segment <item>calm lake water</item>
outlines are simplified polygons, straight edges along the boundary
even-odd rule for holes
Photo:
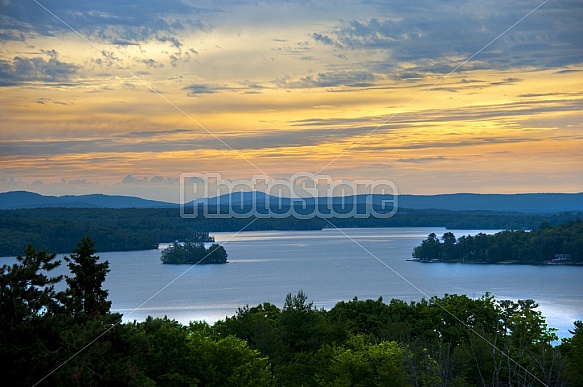
[[[229,263],[224,265],[163,265],[160,261],[160,250],[100,253],[100,257],[109,261],[111,270],[106,279],[113,311],[123,313],[125,321],[142,320],[149,316],[167,316],[185,323],[192,320],[205,320],[211,323],[234,314],[238,307],[270,302],[282,307],[286,295],[302,289],[317,307],[330,308],[341,300],[377,298],[382,296],[385,301],[395,298],[408,301],[447,294],[465,294],[471,297],[479,297],[488,291],[499,299],[533,299],[537,301],[550,326],[559,328],[559,337],[568,336],[574,320],[583,320],[583,267],[446,264],[439,263],[425,264],[407,261],[413,249],[432,231],[441,236],[446,230],[442,228],[370,228],[366,229],[326,229],[319,231],[281,231],[226,233],[214,233],[217,242],[223,243],[228,253]],[[457,236],[478,233],[482,230],[449,230]],[[13,262],[15,258],[0,258],[0,264]]]

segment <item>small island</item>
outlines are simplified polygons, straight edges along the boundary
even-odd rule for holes
[[[205,242],[214,242],[214,238],[209,237],[207,232],[205,239],[198,236],[195,241],[188,240],[182,243],[176,241],[161,252],[161,260],[163,264],[189,264],[193,265],[208,264],[222,264],[227,263],[227,252],[221,245],[214,243],[208,248],[205,247]]]
[[[440,239],[435,233],[431,233],[420,245],[414,248],[411,261],[426,263],[445,262],[450,263],[511,264],[559,265],[583,265],[583,220],[575,220],[556,226],[544,222],[540,227],[529,232],[521,230],[513,231],[507,230],[491,235],[480,233],[473,236],[469,235],[458,238],[451,232],[446,232]]]

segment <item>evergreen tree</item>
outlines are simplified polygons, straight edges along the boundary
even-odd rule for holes
[[[54,290],[54,285],[61,280],[63,276],[49,276],[50,272],[59,266],[60,262],[55,260],[56,254],[48,254],[46,250],[38,251],[29,243],[23,256],[17,256],[17,262],[12,265],[3,265],[0,272],[0,373],[4,380],[11,381],[12,385],[31,385],[36,381],[57,347],[51,335],[52,329],[47,323],[47,318],[58,307],[57,294]]]
[[[560,347],[562,351],[565,360],[567,379],[572,386],[583,386],[583,321],[576,321],[574,330],[570,330],[570,332],[573,336],[563,340],[563,341]]]
[[[101,287],[109,270],[109,261],[98,263],[99,257],[94,255],[96,251],[95,247],[95,243],[89,236],[85,236],[77,245],[77,247],[69,257],[64,257],[67,263],[70,271],[74,276],[66,278],[66,282],[68,286],[65,303],[69,312],[77,319],[90,319],[98,315],[105,315],[110,311],[111,302],[107,300],[108,291]]]
[[[3,265],[0,280],[0,315],[2,322],[7,324],[6,329],[12,327],[25,320],[31,320],[56,307],[54,285],[62,280],[62,276],[50,277],[41,272],[49,273],[60,265],[60,261],[55,261],[56,254],[48,254],[46,250],[38,251],[29,243],[23,256],[17,256],[17,262],[11,266]]]

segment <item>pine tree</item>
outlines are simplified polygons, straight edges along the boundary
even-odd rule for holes
[[[59,346],[55,344],[52,327],[47,322],[54,311],[60,309],[58,299],[62,295],[54,291],[54,286],[61,280],[63,276],[52,276],[51,272],[60,265],[54,253],[49,253],[45,250],[38,251],[29,243],[23,256],[17,256],[16,263],[9,265],[3,265],[0,269],[0,372],[2,380],[9,381],[9,385],[31,385],[38,380],[39,376],[49,365],[50,360]]]
[[[77,245],[77,247],[69,257],[65,257],[65,260],[68,264],[69,269],[73,276],[65,279],[68,286],[66,304],[68,309],[76,319],[90,319],[98,315],[106,315],[110,311],[111,302],[107,300],[108,291],[101,287],[109,270],[109,261],[98,263],[99,257],[94,255],[96,251],[95,247],[95,243],[89,236],[85,236]]]

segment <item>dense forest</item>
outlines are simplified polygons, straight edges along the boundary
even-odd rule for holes
[[[195,218],[181,218],[179,208],[144,209],[63,208],[38,208],[0,211],[0,256],[14,256],[21,252],[23,246],[30,243],[40,248],[59,253],[67,253],[75,247],[75,241],[79,240],[85,235],[91,235],[97,240],[96,251],[121,251],[155,249],[159,243],[180,240],[192,239],[194,234],[203,230],[208,232],[270,230],[317,230],[326,227],[408,227],[445,227],[449,229],[532,229],[545,222],[555,225],[577,218],[577,214],[540,214],[473,212],[458,212],[431,210],[414,210],[400,209],[395,216],[386,219],[373,217],[360,219],[350,218],[343,219],[335,218],[326,220],[318,218],[307,219],[287,218],[232,218],[226,219],[206,218],[201,215]]]
[[[161,256],[162,263],[167,264],[220,264],[227,263],[227,254],[223,246],[217,244],[213,244],[207,248],[206,248],[204,243],[191,241],[188,240],[182,243],[175,242],[162,251]]]
[[[382,299],[341,301],[329,310],[316,309],[302,291],[287,296],[282,308],[268,303],[239,309],[236,314],[212,325],[197,321],[184,325],[166,318],[149,318],[142,322],[121,323],[121,314],[112,313],[103,282],[109,270],[108,262],[99,262],[93,240],[85,236],[65,259],[70,273],[64,278],[50,274],[60,264],[55,255],[29,245],[13,266],[3,265],[0,277],[0,373],[15,386],[118,386],[474,386],[582,386],[583,380],[583,322],[575,322],[571,337],[556,345],[555,330],[548,327],[534,300],[497,300],[488,294],[476,299],[461,295],[448,295],[408,303],[394,299],[386,304]],[[64,283],[64,290],[56,291],[55,286]]]
[[[452,232],[445,233],[440,240],[433,232],[417,247],[413,251],[413,257],[422,262],[436,262],[492,263],[553,264],[578,264],[583,263],[583,221],[578,219],[556,226],[546,223],[529,232],[523,231],[504,231],[489,235],[482,233],[473,236],[469,235],[456,238]]]

